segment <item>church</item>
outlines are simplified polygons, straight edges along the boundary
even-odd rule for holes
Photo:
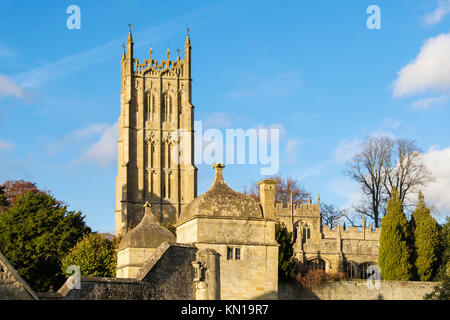
[[[117,278],[80,277],[80,287],[74,288],[71,278],[54,294],[44,298],[73,300],[84,299],[184,299],[188,300],[279,299],[278,266],[279,245],[275,236],[275,224],[280,221],[293,233],[295,258],[302,269],[319,269],[329,272],[346,272],[348,278],[368,278],[367,267],[377,262],[380,229],[369,227],[343,229],[339,226],[332,229],[322,224],[319,195],[316,203],[309,202],[300,204],[275,202],[275,181],[267,178],[259,182],[259,202],[245,194],[234,191],[226,183],[226,171],[221,163],[214,164],[214,182],[204,194],[197,196],[197,169],[194,163],[194,107],[192,103],[191,44],[189,34],[186,38],[183,59],[179,55],[171,61],[169,49],[165,60],[155,60],[150,49],[148,58],[141,62],[133,56],[134,41],[130,32],[121,60],[121,81],[118,147],[118,171],[116,180],[115,233],[121,240],[117,254]],[[30,298],[37,298],[10,266],[9,278],[14,278],[21,295]],[[176,227],[176,236],[165,227],[169,223]]]

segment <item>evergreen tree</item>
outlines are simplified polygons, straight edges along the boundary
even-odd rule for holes
[[[297,264],[293,257],[294,252],[292,240],[292,233],[288,231],[285,225],[277,221],[275,228],[276,240],[280,244],[279,249],[279,254],[278,273],[280,281],[288,281],[294,278],[297,270]]]
[[[67,208],[50,195],[42,192],[28,192],[18,196],[15,205],[11,207],[4,213],[0,215],[0,250],[15,268],[26,282],[36,291],[47,291],[52,284],[56,289],[63,284],[65,278],[61,271],[61,260],[68,252],[90,229],[86,226],[81,212],[68,211]]]
[[[110,277],[115,277],[116,271],[116,254],[114,246],[114,242],[107,239],[101,234],[93,233],[86,236],[72,248],[66,257],[62,261],[62,273],[68,277],[70,274],[66,274],[68,267],[72,265],[76,265],[80,268],[81,276]]]
[[[1,184],[0,187],[0,213],[5,212],[9,204],[6,197],[4,188]]]
[[[378,264],[384,280],[409,280],[412,278],[411,247],[411,237],[408,222],[403,211],[403,206],[396,188],[394,187],[387,205],[386,213],[381,222],[381,232],[379,244]]]
[[[430,210],[426,207],[423,194],[419,191],[419,199],[415,210],[412,216],[412,223],[414,227],[414,247],[415,251],[414,255],[415,261],[415,270],[419,279],[422,281],[428,281],[432,279],[436,272],[439,255],[439,247],[440,243],[439,234],[439,226],[435,219],[431,215]]]

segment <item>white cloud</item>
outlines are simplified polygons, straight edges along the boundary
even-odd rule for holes
[[[84,128],[76,130],[68,135],[61,138],[48,144],[46,147],[48,154],[51,155],[58,151],[60,151],[72,146],[73,144],[81,141],[82,140],[91,138],[101,134],[108,128],[111,126],[107,124],[94,124]]]
[[[429,90],[439,90],[448,91],[450,87],[450,32],[428,39],[422,47],[419,54],[414,60],[399,71],[397,79],[393,82],[393,92],[394,96],[398,97],[416,94],[425,92]]]
[[[0,98],[8,96],[13,96],[17,98],[22,99],[26,98],[26,95],[24,90],[15,83],[8,77],[0,74]]]
[[[358,184],[346,177],[337,177],[332,179],[328,182],[327,187],[336,195],[344,200],[344,204],[339,207],[342,209],[351,208],[359,203],[362,197],[361,190]]]
[[[292,138],[287,141],[284,151],[285,151],[286,157],[284,160],[289,163],[293,163],[296,162],[297,158],[297,155],[298,147],[301,143],[301,140],[297,138]]]
[[[445,16],[447,16],[450,12],[450,0],[440,0],[438,4],[438,7],[432,12],[423,17],[423,23],[428,26],[429,26],[437,24],[442,21]]]
[[[340,141],[338,145],[334,151],[334,161],[338,163],[344,163],[353,158],[361,149],[361,141],[356,138],[351,140],[349,139],[345,139]]]
[[[118,126],[117,122],[105,129],[99,141],[92,145],[86,153],[84,157],[87,160],[93,161],[99,163],[102,167],[110,164],[116,160],[117,152]]]
[[[15,149],[15,145],[13,145],[13,144],[6,141],[0,139],[0,151],[13,151]]]
[[[444,107],[447,103],[448,99],[447,96],[441,96],[437,97],[430,97],[421,99],[413,103],[412,103],[411,107],[415,110],[428,110],[434,108],[440,108]]]
[[[95,163],[103,167],[107,166],[116,161],[117,155],[118,124],[116,121],[115,123],[111,125],[104,128],[99,140],[90,146],[84,154],[80,158],[75,160],[73,164],[80,164],[86,162],[90,162]],[[92,126],[90,130],[94,130]],[[84,130],[86,134],[88,130]],[[82,130],[78,132],[82,132]]]
[[[450,147],[448,147],[440,150],[438,146],[432,146],[424,156],[424,162],[432,172],[436,180],[437,181],[431,183],[425,188],[424,193],[427,203],[433,206],[438,210],[433,213],[438,216],[446,216],[450,215]]]

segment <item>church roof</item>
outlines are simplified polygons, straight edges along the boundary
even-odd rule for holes
[[[133,229],[125,234],[119,245],[119,250],[127,248],[156,248],[160,246],[163,242],[176,242],[176,239],[172,232],[165,228],[160,225],[157,219],[151,211],[150,208],[150,204],[147,203],[144,205],[145,209],[145,214],[143,218],[139,224]]]
[[[260,204],[248,196],[233,190],[226,184],[223,178],[222,171],[225,166],[219,163],[212,166],[215,170],[215,175],[213,183],[210,188],[202,195],[196,198],[188,205],[182,211],[177,224],[179,225],[195,217],[205,216],[210,217],[226,217],[249,218],[263,218],[262,211],[260,207]]]

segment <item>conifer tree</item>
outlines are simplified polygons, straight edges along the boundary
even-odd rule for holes
[[[431,215],[430,210],[426,207],[423,194],[419,191],[419,199],[415,210],[412,216],[412,223],[414,227],[414,246],[415,252],[414,256],[415,260],[415,268],[418,278],[422,281],[428,281],[432,279],[435,274],[439,257],[439,227],[437,222]]]
[[[381,232],[379,244],[378,264],[382,274],[383,279],[388,280],[411,280],[412,276],[411,249],[411,237],[408,222],[403,211],[403,206],[396,188],[394,187],[387,205],[386,213],[381,222]]]

